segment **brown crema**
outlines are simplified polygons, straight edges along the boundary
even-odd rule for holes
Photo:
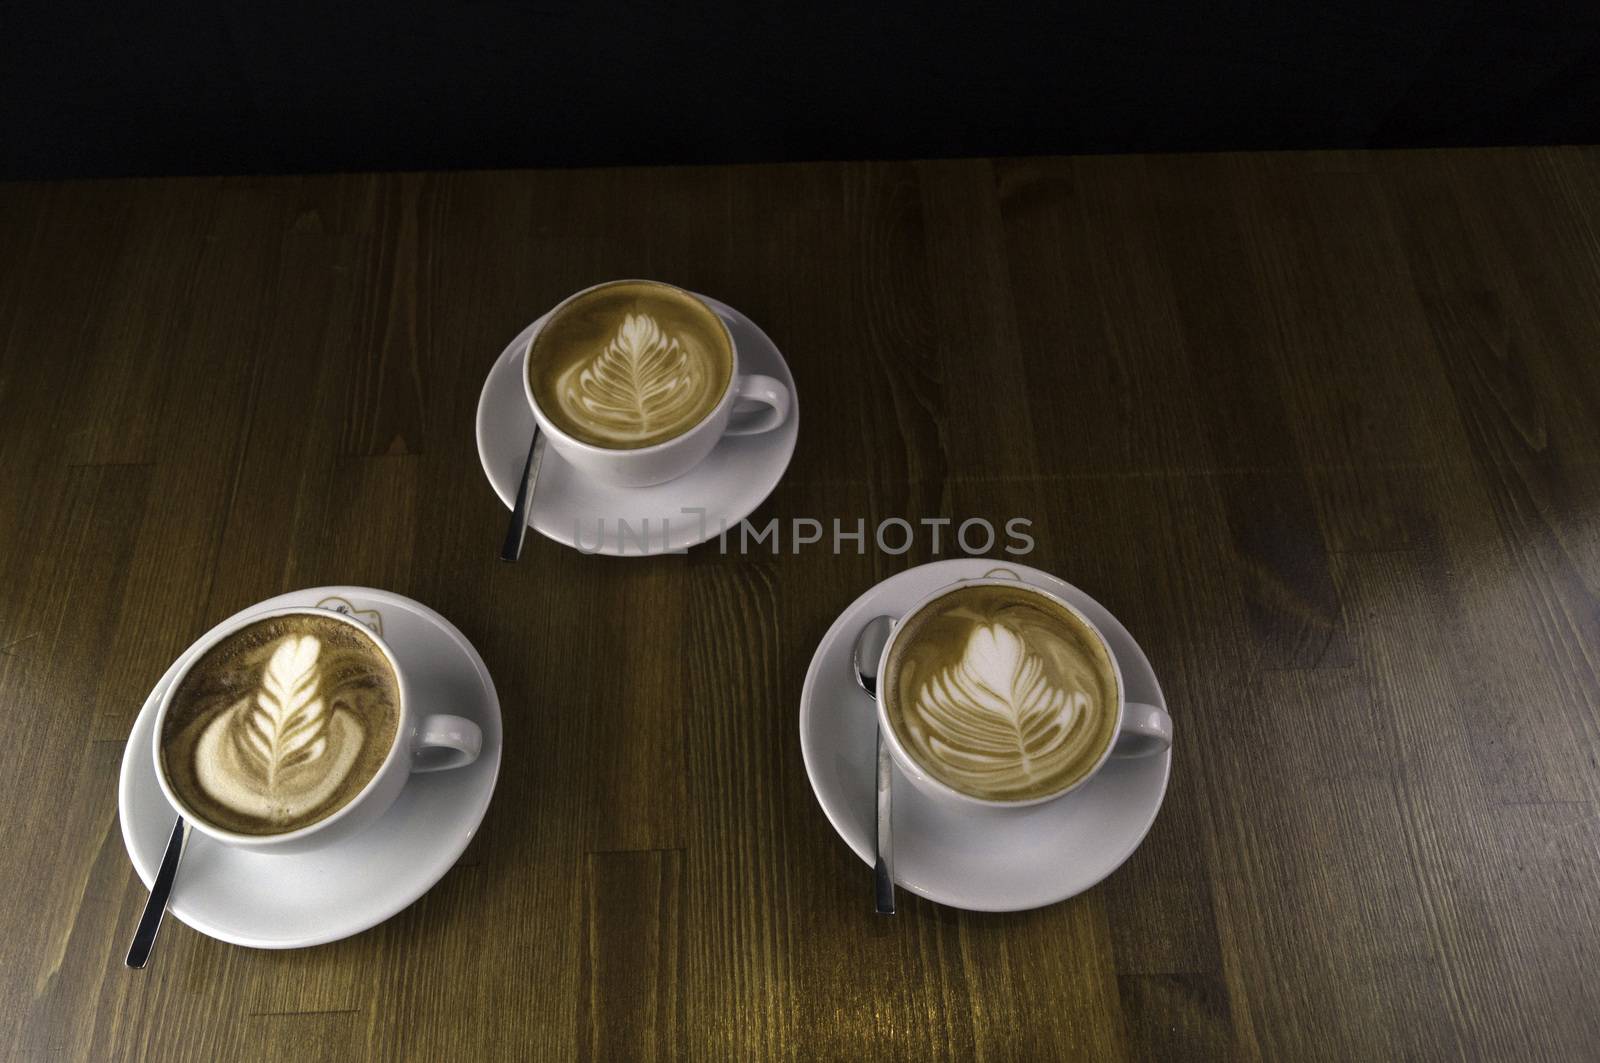
[[[294,831],[330,816],[357,796],[383,764],[394,742],[400,711],[399,682],[382,648],[353,625],[327,616],[305,613],[267,618],[242,627],[206,651],[182,677],[161,727],[160,752],[163,775],[189,813],[214,826],[244,834],[267,835]]]
[[[902,746],[932,777],[969,796],[995,801],[1031,800],[1067,790],[1094,770],[1115,738],[1120,699],[1115,669],[1102,639],[1071,610],[1023,585],[978,584],[958,587],[928,602],[903,621],[893,641],[884,676],[885,712]]]
[[[580,441],[609,449],[636,449],[664,442],[688,431],[714,410],[728,389],[733,369],[733,342],[721,318],[697,298],[670,285],[644,281],[613,282],[578,295],[553,312],[532,341],[525,366],[530,390],[537,405],[562,432]]]

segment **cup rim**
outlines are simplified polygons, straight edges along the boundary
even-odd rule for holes
[[[875,689],[875,706],[878,725],[884,734],[896,761],[918,784],[927,786],[940,796],[982,807],[1001,809],[1015,809],[1038,805],[1065,797],[1088,783],[1103,767],[1115,748],[1126,712],[1127,696],[1119,661],[1104,633],[1083,611],[1054,592],[1019,578],[984,576],[954,581],[921,597],[894,619],[894,627],[880,654]],[[888,715],[884,684],[888,659],[906,620],[940,598],[957,590],[974,586],[999,586],[1016,587],[1045,597],[1074,615],[1101,644],[1111,665],[1117,693],[1116,718],[1111,740],[1088,771],[1067,787],[1039,796],[1013,800],[986,798],[964,792],[937,778],[905,749]]]
[[[163,694],[153,723],[152,748],[155,776],[163,795],[176,812],[197,830],[227,844],[253,848],[265,848],[311,836],[343,819],[365,800],[396,759],[401,748],[409,698],[403,673],[392,649],[382,637],[359,620],[337,610],[320,606],[286,606],[255,612],[204,636],[185,651],[180,668]],[[354,626],[371,640],[383,653],[396,677],[401,699],[395,732],[386,756],[361,789],[343,805],[328,816],[291,831],[267,835],[248,834],[215,825],[195,812],[178,797],[165,774],[161,754],[161,739],[164,723],[178,688],[204,653],[231,635],[254,623],[277,616],[309,614],[333,618]]]
[[[739,362],[737,344],[727,321],[703,296],[671,283],[647,278],[622,278],[594,284],[568,295],[543,314],[521,347],[519,373],[525,398],[541,430],[564,447],[597,455],[614,456],[655,454],[672,448],[699,431],[733,401],[739,377]],[[601,289],[624,284],[645,284],[669,289],[690,298],[705,308],[719,324],[730,350],[730,373],[723,392],[716,403],[695,423],[672,437],[647,446],[635,448],[604,447],[578,439],[561,429],[540,406],[533,393],[528,370],[528,361],[533,344],[553,316],[577,298]]]

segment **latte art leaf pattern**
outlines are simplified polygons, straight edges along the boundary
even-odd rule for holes
[[[366,728],[347,706],[347,693],[323,689],[325,683],[337,685],[337,663],[322,660],[324,645],[315,636],[290,634],[274,645],[252,693],[214,716],[199,734],[194,756],[196,782],[211,800],[255,824],[298,822],[335,797],[363,749]]]
[[[312,636],[286,638],[272,653],[253,704],[243,704],[235,710],[234,741],[243,762],[255,766],[268,792],[274,791],[281,773],[320,758],[327,748],[327,716],[323,699],[318,696],[319,676],[317,664],[321,643]]]
[[[561,400],[571,406],[576,416],[596,430],[619,439],[637,439],[690,420],[703,401],[705,369],[676,338],[665,332],[650,314],[627,314],[609,343],[575,374],[563,382]]]
[[[400,681],[382,647],[361,627],[320,606],[316,610],[266,616],[227,634],[199,655],[173,689],[160,726],[159,764],[176,803],[198,823],[247,835],[271,835],[297,830],[334,814],[363,790],[398,747],[395,741],[402,714]]]
[[[1080,690],[1061,690],[1050,682],[1040,657],[1029,651],[1023,638],[1004,624],[985,624],[973,628],[960,661],[936,674],[924,684],[913,706],[921,736],[948,772],[980,792],[1011,789],[1016,779],[1047,779],[1078,754],[1071,740],[1074,722],[1090,708],[1089,695]]]

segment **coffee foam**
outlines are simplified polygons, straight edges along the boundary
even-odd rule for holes
[[[180,682],[161,730],[162,769],[179,798],[207,823],[242,833],[264,835],[293,831],[331,815],[358,794],[383,763],[394,740],[400,708],[399,684],[382,650],[354,626],[329,617],[297,613],[256,622],[228,636],[201,656]]]
[[[1095,767],[1113,739],[1119,696],[1113,665],[1102,642],[1077,616],[1052,600],[1023,588],[984,585],[958,588],[930,602],[902,624],[885,670],[886,713],[904,749],[933,777],[959,791],[990,800],[1013,801],[1040,797],[1069,788]]]
[[[541,409],[562,431],[582,441],[611,449],[634,449],[659,443],[683,433],[710,414],[728,388],[732,370],[732,345],[721,319],[698,299],[668,286],[647,282],[617,282],[579,295],[555,312],[532,341],[526,369],[533,394]]]

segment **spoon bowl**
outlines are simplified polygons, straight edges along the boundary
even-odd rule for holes
[[[879,661],[893,628],[893,619],[887,616],[879,616],[868,622],[858,636],[854,649],[854,664],[857,685],[876,701],[876,684]]]

